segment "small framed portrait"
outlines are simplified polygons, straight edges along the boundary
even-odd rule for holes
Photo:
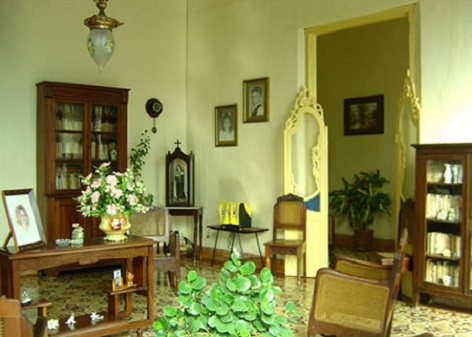
[[[215,146],[219,147],[222,146],[237,146],[238,142],[237,107],[236,103],[235,105],[219,106],[215,107]]]
[[[269,121],[269,77],[243,81],[243,123],[264,122]]]
[[[3,201],[7,216],[10,229],[10,233],[5,242],[5,246],[7,245],[10,238],[13,238],[16,248],[20,251],[39,247],[47,245],[46,239],[42,225],[36,200],[32,189],[23,189],[19,190],[3,190],[2,193]]]
[[[186,207],[194,205],[194,156],[192,152],[188,155],[181,150],[179,141],[176,141],[177,145],[173,153],[168,152],[166,156],[166,206]]]
[[[377,95],[375,96],[345,99],[344,102],[344,135],[379,134],[384,133],[384,95]]]

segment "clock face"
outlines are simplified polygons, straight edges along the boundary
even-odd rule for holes
[[[163,111],[163,105],[159,100],[155,98],[152,98],[148,100],[146,104],[146,111],[150,117],[155,118],[157,118]]]

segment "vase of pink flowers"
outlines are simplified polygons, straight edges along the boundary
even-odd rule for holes
[[[143,182],[134,175],[129,168],[124,172],[112,172],[110,168],[110,163],[103,163],[103,164],[81,180],[84,187],[84,189],[78,199],[78,210],[84,217],[101,217],[101,222],[99,227],[106,235],[104,240],[111,241],[122,241],[127,239],[126,233],[131,226],[129,222],[129,215],[134,212],[146,213],[149,208],[146,204],[146,191]]]

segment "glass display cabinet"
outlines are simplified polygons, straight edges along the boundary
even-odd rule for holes
[[[424,293],[431,301],[436,297],[444,298],[472,299],[471,252],[470,234],[471,226],[471,207],[468,201],[472,194],[471,170],[472,166],[472,144],[426,144],[422,145],[414,145],[416,152],[415,223],[416,229],[414,247],[414,303],[418,305]]]
[[[77,204],[74,199],[80,194],[81,188],[80,177],[89,174],[93,168],[105,162],[110,162],[111,168],[116,171],[125,171],[127,164],[127,106],[129,89],[114,88],[54,82],[42,82],[37,84],[37,191],[38,205],[43,223],[46,228],[48,241],[60,238],[70,238],[72,229],[71,223],[79,223],[85,227],[85,238],[101,235],[99,230],[95,230],[96,226],[88,226],[95,218],[84,219],[77,211]]]

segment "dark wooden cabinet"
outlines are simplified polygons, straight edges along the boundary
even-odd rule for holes
[[[414,259],[414,303],[419,304],[422,293],[430,298],[463,299],[472,300],[471,253],[472,206],[470,204],[472,196],[472,144],[425,144],[414,146],[416,150],[415,222]]]
[[[129,89],[54,82],[42,82],[37,85],[37,199],[42,221],[47,233],[48,242],[59,238],[71,238],[72,223],[79,223],[84,226],[86,239],[101,234],[92,223],[98,223],[99,219],[82,217],[77,211],[77,204],[74,199],[80,194],[81,188],[80,176],[84,176],[91,172],[92,168],[104,162],[110,162],[113,170],[124,171],[127,165],[127,106]]]

